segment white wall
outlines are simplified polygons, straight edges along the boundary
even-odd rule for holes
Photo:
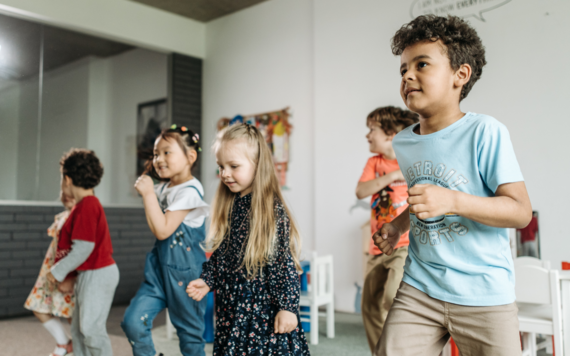
[[[0,12],[18,16],[98,36],[116,40],[134,45],[165,52],[176,52],[202,58],[204,54],[204,38],[205,24],[196,21],[151,7],[127,0],[0,0]]]
[[[137,118],[137,106],[142,103],[167,98],[168,57],[162,54],[141,49],[136,49],[108,59],[109,63],[110,76],[109,91],[111,99],[107,126],[111,132],[109,145],[106,147],[111,150],[101,154],[112,157],[112,163],[105,165],[108,167],[102,182],[110,188],[110,203],[141,205],[141,200],[133,187],[136,180],[136,140]]]
[[[357,201],[354,191],[367,159],[370,155],[365,137],[367,114],[377,107],[387,105],[402,105],[398,90],[398,60],[392,56],[389,47],[389,39],[393,32],[394,23],[400,25],[409,19],[397,11],[405,1],[394,2],[386,1],[358,1],[352,2],[315,0],[315,102],[316,148],[315,154],[316,168],[316,246],[319,253],[333,253],[335,260],[336,309],[353,311],[356,294],[355,282],[362,283],[362,249],[360,228],[370,217],[369,209],[357,209],[350,213],[350,209]],[[331,167],[339,167],[334,172],[334,179],[330,179]]]
[[[467,98],[464,105],[465,110],[483,112],[494,116],[508,126],[534,209],[540,213],[539,217],[542,258],[551,261],[553,267],[561,269],[561,261],[570,261],[570,245],[564,223],[567,219],[564,202],[570,200],[570,193],[564,189],[559,178],[570,176],[570,142],[566,136],[570,126],[570,116],[566,105],[570,91],[566,83],[570,83],[570,73],[559,66],[557,58],[568,58],[570,54],[570,42],[561,40],[561,34],[570,32],[570,24],[567,20],[570,13],[570,2],[562,0],[520,1],[509,3],[502,12],[498,11],[486,14],[487,23],[472,20],[486,45],[488,65],[480,83],[476,83],[474,95]],[[501,24],[507,18],[508,25]]]
[[[206,31],[207,45],[204,67],[204,111],[203,122],[204,150],[202,160],[202,182],[206,189],[206,200],[211,200],[219,181],[215,176],[216,169],[215,158],[210,148],[216,133],[216,122],[223,117],[232,117],[237,114],[252,114],[281,109],[290,105],[292,112],[291,161],[287,178],[289,190],[284,192],[285,198],[290,206],[303,234],[304,250],[312,250],[314,237],[313,152],[312,51],[312,3],[305,0],[272,0],[208,23]]]
[[[335,260],[336,309],[354,311],[355,282],[362,281],[360,227],[369,217],[369,210],[357,208],[351,214],[348,209],[356,203],[354,189],[369,154],[367,150],[365,117],[374,108],[387,105],[403,106],[399,93],[399,59],[391,54],[390,39],[400,26],[411,20],[410,11],[413,1],[340,0],[285,1],[273,0],[207,24],[204,99],[205,138],[213,139],[215,121],[224,116],[268,110],[290,105],[296,112],[292,147],[295,160],[301,153],[303,165],[291,167],[290,178],[303,183],[303,199],[310,199],[310,205],[296,204],[298,197],[292,195],[298,187],[297,182],[289,196],[298,219],[309,217],[302,227],[311,226],[314,236],[313,246],[321,253],[333,253]],[[484,13],[486,23],[472,17],[468,19],[478,31],[486,47],[488,64],[482,77],[462,105],[463,110],[493,115],[509,128],[534,208],[540,212],[543,257],[559,268],[561,260],[570,260],[569,244],[563,233],[564,205],[569,195],[554,179],[568,176],[570,172],[567,155],[570,145],[563,135],[570,128],[564,98],[568,93],[569,72],[563,69],[563,59],[570,55],[570,46],[559,36],[570,31],[566,18],[570,10],[570,2],[562,0],[512,1],[494,10]],[[204,158],[204,173],[212,181],[215,169],[212,159]],[[214,189],[210,184],[209,197]]]
[[[315,0],[315,95],[317,147],[316,152],[316,244],[319,251],[334,253],[336,259],[337,307],[344,310],[352,306],[355,290],[352,283],[360,277],[360,265],[353,261],[358,255],[360,245],[356,243],[358,227],[369,215],[363,210],[353,215],[346,214],[348,208],[355,200],[353,190],[368,156],[365,136],[365,115],[378,105],[403,105],[399,95],[399,59],[392,56],[390,49],[390,38],[401,25],[411,20],[410,11],[412,0],[398,1],[359,0],[348,2],[341,0]],[[462,109],[491,115],[507,125],[524,175],[534,209],[539,210],[543,257],[559,269],[561,260],[570,260],[570,244],[564,233],[565,210],[563,204],[570,196],[555,179],[570,175],[568,154],[570,145],[565,137],[570,125],[564,99],[569,93],[566,83],[570,82],[570,73],[563,69],[563,58],[570,56],[570,46],[559,36],[570,31],[567,16],[570,12],[570,2],[562,0],[541,1],[514,1],[484,14],[486,22],[470,18],[486,46],[488,63],[481,78],[462,105]],[[331,181],[328,169],[339,160],[343,164]],[[339,186],[344,187],[333,196],[328,193]],[[350,143],[340,147],[340,141]]]

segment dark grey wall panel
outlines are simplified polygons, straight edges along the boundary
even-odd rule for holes
[[[170,56],[169,90],[170,110],[171,122],[180,125],[185,126],[197,133],[202,137],[202,130],[201,126],[202,116],[202,59],[174,53]],[[200,179],[200,163],[193,170],[193,175]]]
[[[36,280],[44,257],[51,240],[47,233],[47,229],[53,221],[54,215],[62,211],[62,207],[12,206],[0,206],[0,318],[32,314],[22,307]],[[154,245],[155,237],[149,230],[143,208],[105,208],[114,250],[113,256],[120,271],[120,282],[115,294],[114,304],[127,304],[137,291],[143,279],[143,273],[146,253],[150,251]]]

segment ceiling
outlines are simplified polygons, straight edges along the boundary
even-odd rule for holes
[[[0,15],[0,80],[20,80],[35,76],[39,74],[42,32],[43,31],[44,56],[43,69],[48,71],[88,56],[107,57],[121,53],[134,48],[128,45],[80,33],[40,24],[8,16]]]
[[[130,0],[140,3],[196,20],[202,22],[207,22],[215,19],[241,10],[268,0]]]

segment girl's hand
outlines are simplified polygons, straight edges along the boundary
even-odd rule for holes
[[[147,175],[141,175],[137,180],[134,186],[138,193],[142,196],[144,196],[148,194],[154,194],[154,185],[151,177]]]
[[[59,282],[58,289],[59,291],[63,293],[72,293],[74,289],[75,279],[73,278],[71,279],[67,279],[60,283]]]
[[[201,301],[206,294],[210,291],[210,287],[205,283],[203,279],[197,279],[191,282],[190,282],[186,290],[187,293],[189,297],[196,301]]]
[[[274,329],[274,333],[288,333],[292,331],[297,327],[298,323],[297,317],[294,313],[284,310],[280,310],[277,314],[275,318]]]

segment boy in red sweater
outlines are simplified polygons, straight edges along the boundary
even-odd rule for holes
[[[93,151],[82,149],[72,149],[60,159],[61,171],[61,189],[63,193],[74,198],[76,203],[61,231],[57,250],[56,263],[46,277],[54,282],[63,282],[68,274],[77,271],[78,275],[75,288],[76,306],[71,327],[74,356],[111,356],[112,352],[110,341],[106,329],[106,323],[113,298],[119,279],[119,271],[112,257],[112,245],[105,214],[102,206],[94,194],[94,187],[98,185],[103,174],[103,167]]]

